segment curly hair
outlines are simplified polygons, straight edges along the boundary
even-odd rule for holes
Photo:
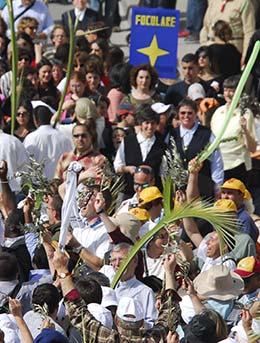
[[[29,26],[34,26],[37,31],[39,23],[35,18],[29,17],[23,17],[19,22],[17,28],[18,33],[25,32],[25,29]]]
[[[158,80],[158,74],[154,68],[148,64],[142,64],[133,68],[130,73],[130,82],[131,86],[136,87],[137,85],[136,81],[137,77],[138,74],[140,70],[146,71],[150,74],[151,78],[150,90],[151,88],[152,90],[155,86]]]

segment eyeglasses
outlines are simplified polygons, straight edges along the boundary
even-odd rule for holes
[[[19,61],[23,61],[22,60],[26,61],[30,61],[30,58],[27,56],[20,56],[19,59]]]
[[[148,183],[144,183],[142,184],[134,182],[134,188],[142,188],[143,189],[149,187],[149,184]]]
[[[28,112],[17,112],[17,116],[24,116],[28,115]]]
[[[82,138],[87,138],[88,136],[88,134],[86,133],[82,133],[84,134],[73,134],[73,137],[77,139],[81,137]]]
[[[189,115],[193,115],[193,112],[191,111],[182,111],[178,113],[181,115],[185,115],[185,114]]]
[[[136,167],[135,172],[135,173],[139,173],[142,172],[146,174],[146,175],[150,175],[152,174],[152,170],[148,168],[144,167]]]

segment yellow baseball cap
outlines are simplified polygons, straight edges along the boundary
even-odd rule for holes
[[[144,189],[143,189],[139,195],[139,207],[151,202],[157,199],[162,198],[163,198],[163,196],[159,189],[157,187],[153,186],[149,187],[148,187]]]
[[[244,196],[246,189],[246,188],[243,182],[235,178],[232,178],[228,180],[224,182],[224,183],[221,187],[221,189],[227,189],[236,190],[240,191]]]
[[[227,199],[219,199],[214,203],[214,207],[220,211],[225,212],[237,212],[237,208],[236,205],[233,200]]]
[[[233,271],[236,273],[242,277],[242,278],[246,278],[251,276],[256,273],[260,274],[260,262],[256,260],[257,259],[253,256],[249,256],[249,257],[244,258],[238,263],[237,268]]]
[[[145,209],[137,207],[133,208],[131,208],[128,212],[132,215],[136,217],[137,219],[141,221],[145,221],[149,220],[150,216],[149,217],[149,212]]]

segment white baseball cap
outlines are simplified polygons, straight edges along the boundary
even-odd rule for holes
[[[128,297],[122,297],[119,301],[116,314],[121,319],[125,321],[132,322],[136,322],[144,319],[144,313],[143,308],[141,304],[138,300]]]
[[[163,103],[157,102],[159,103],[155,103],[151,105],[152,110],[156,112],[157,114],[161,114],[166,112],[170,107],[172,105],[168,104],[170,105],[166,105]]]
[[[105,307],[112,306],[118,306],[118,302],[116,297],[116,293],[115,290],[109,287],[103,286],[101,286],[103,295],[101,305]]]
[[[206,97],[206,95],[205,91],[203,87],[200,83],[195,83],[191,85],[190,85],[188,89],[188,93],[187,96],[194,101],[199,100],[197,99],[202,99]]]

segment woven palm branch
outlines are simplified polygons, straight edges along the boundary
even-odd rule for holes
[[[164,216],[160,221],[153,229],[148,232],[134,245],[125,259],[122,263],[114,278],[112,282],[112,286],[114,289],[120,279],[122,275],[133,258],[144,245],[159,231],[163,228],[167,226],[175,221],[185,218],[200,218],[205,220],[209,222],[215,229],[217,233],[220,240],[220,244],[221,254],[224,255],[224,245],[225,243],[232,247],[232,240],[233,234],[237,232],[237,222],[232,215],[218,211],[218,210],[210,205],[206,202],[201,202],[195,201],[191,203],[179,206],[173,210],[170,214]]]
[[[169,143],[170,148],[169,148],[165,151],[165,155],[163,157],[163,163],[164,169],[163,167],[162,174],[163,172],[162,178],[165,179],[169,176],[171,178],[173,183],[177,189],[181,189],[182,187],[186,186],[188,178],[188,171],[184,168],[182,160],[177,149],[177,147],[175,141],[173,137],[170,137],[170,145]]]

